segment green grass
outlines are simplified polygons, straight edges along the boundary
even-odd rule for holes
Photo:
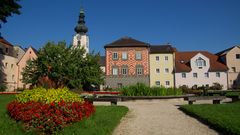
[[[188,114],[197,118],[210,125],[214,128],[220,132],[225,134],[229,134],[240,135],[240,102],[236,102],[236,103],[223,104],[213,105],[203,104],[205,105],[184,105],[179,108]]]
[[[82,121],[83,122],[76,123],[68,127],[64,128],[64,130],[57,134],[66,135],[111,135],[114,129],[118,124],[119,123],[121,118],[127,113],[128,109],[127,107],[121,106],[97,106],[96,109],[96,114],[90,118]]]
[[[86,119],[80,122],[72,124],[67,127],[66,127],[61,131],[57,132],[57,134],[62,135],[111,135],[111,134],[114,129],[119,123],[121,118],[128,112],[128,108],[123,106],[96,106],[96,113],[88,119]],[[7,134],[10,135],[30,135],[37,134],[32,131],[25,132],[24,127],[23,127],[22,123],[14,121],[8,116],[6,108],[7,104],[12,101],[15,97],[14,95],[0,95],[0,134],[3,135]]]

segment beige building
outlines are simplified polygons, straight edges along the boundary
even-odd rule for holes
[[[174,51],[175,49],[169,45],[162,45],[158,46],[151,46],[150,49],[150,86],[153,87],[157,86],[157,87],[161,86],[168,87],[174,87],[174,76],[173,72],[174,62]]]
[[[12,44],[11,44],[7,41],[4,38],[0,37],[0,60],[1,70],[0,75],[1,73],[0,79],[1,85],[5,85],[7,87],[7,91],[14,91],[14,89],[16,89],[16,81],[17,64],[16,66],[17,61],[17,57],[15,56],[14,55],[14,48]]]
[[[29,88],[30,85],[27,85],[22,82],[22,73],[25,66],[26,68],[26,65],[28,60],[32,60],[37,58],[37,52],[33,47],[29,47],[25,53],[22,57],[17,64],[18,68],[17,75],[17,88]]]
[[[240,46],[234,46],[230,48],[229,48],[218,53],[217,54],[219,57],[220,61],[227,65],[228,69],[228,75],[227,73],[228,83],[228,88],[230,89],[235,88],[233,89],[240,88]]]

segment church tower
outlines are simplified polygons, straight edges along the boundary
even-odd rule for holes
[[[73,38],[73,48],[75,48],[79,46],[85,49],[86,53],[89,53],[89,38],[87,34],[86,34],[88,31],[88,29],[86,25],[85,24],[84,18],[85,18],[84,10],[81,7],[79,18],[78,23],[74,30],[75,30],[76,33]]]

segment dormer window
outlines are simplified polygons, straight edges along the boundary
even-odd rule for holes
[[[195,61],[197,67],[202,68],[204,66],[206,66],[206,61],[200,57]]]

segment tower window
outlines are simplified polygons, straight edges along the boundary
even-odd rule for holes
[[[160,73],[160,69],[158,67],[156,70],[156,73]]]
[[[159,56],[156,56],[156,61],[159,61]]]
[[[81,41],[79,39],[77,44],[80,45],[81,45]]]

